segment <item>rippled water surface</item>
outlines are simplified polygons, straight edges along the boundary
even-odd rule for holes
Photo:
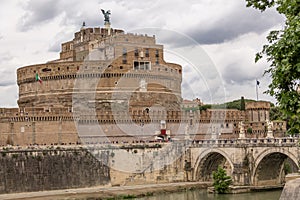
[[[278,200],[280,197],[282,190],[271,191],[257,192],[248,193],[234,194],[225,194],[223,195],[209,194],[205,191],[207,190],[193,190],[195,191],[179,192],[180,193],[163,194],[151,197],[137,198],[137,200]]]

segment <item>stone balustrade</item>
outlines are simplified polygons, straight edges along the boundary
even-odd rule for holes
[[[251,138],[239,139],[225,139],[209,140],[211,139],[206,140],[202,140],[192,141],[192,147],[212,146],[217,147],[226,147],[241,146],[245,145],[250,146],[287,146],[291,145],[291,146],[299,144],[299,138],[297,137],[285,137],[281,138],[259,138],[255,139]]]
[[[264,138],[252,139],[235,139],[201,140],[196,140],[192,141],[186,140],[177,140],[173,142],[151,141],[139,141],[129,142],[125,141],[115,142],[98,142],[72,143],[68,143],[48,145],[40,145],[18,146],[14,146],[8,145],[4,146],[0,146],[0,151],[21,151],[28,150],[26,151],[36,150],[40,150],[71,149],[75,150],[78,149],[107,149],[130,148],[147,148],[156,146],[160,148],[165,145],[169,145],[173,143],[177,144],[180,143],[193,148],[210,147],[239,147],[244,146],[251,147],[278,147],[282,146],[286,147],[291,146],[295,146],[299,144],[299,137],[285,137],[283,138],[278,138],[268,139]]]

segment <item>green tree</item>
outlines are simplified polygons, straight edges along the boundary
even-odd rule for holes
[[[245,110],[245,100],[243,96],[241,98],[241,110]]]
[[[205,111],[208,109],[211,109],[212,106],[210,104],[206,104],[206,105],[199,106],[199,110],[202,111],[202,110]]]
[[[275,106],[271,106],[270,111],[270,120],[274,121],[275,120],[287,120],[283,118],[283,115],[279,108],[280,107]]]
[[[285,175],[286,175],[292,172],[291,167],[289,163],[285,162],[284,165],[283,169],[285,173]]]
[[[247,4],[247,7],[253,7],[262,11],[263,11],[274,6],[280,14],[284,15],[286,20],[284,28],[281,30],[277,30],[271,31],[267,37],[268,44],[264,45],[261,52],[257,53],[255,61],[260,60],[264,55],[271,66],[264,72],[270,74],[272,81],[269,86],[269,88],[266,92],[275,97],[279,105],[279,109],[283,113],[283,117],[287,119],[289,127],[288,133],[292,134],[298,132],[299,134],[300,126],[300,102],[299,93],[296,88],[299,87],[300,77],[300,4],[299,0],[246,0]]]
[[[252,134],[253,131],[251,127],[247,128],[247,133]]]
[[[226,172],[223,168],[219,166],[217,170],[213,172],[213,184],[214,188],[217,193],[223,194],[227,192],[228,192],[229,186],[232,182],[231,177],[229,176],[227,176]]]

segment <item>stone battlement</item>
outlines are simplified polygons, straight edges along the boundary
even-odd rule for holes
[[[257,109],[261,110],[263,109],[267,110],[270,110],[270,102],[260,101],[257,101],[253,102],[247,102],[245,106],[246,110],[259,110]]]

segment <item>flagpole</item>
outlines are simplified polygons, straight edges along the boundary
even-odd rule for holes
[[[35,81],[34,79],[35,89],[35,99],[33,103],[33,128],[32,143],[35,144],[36,142],[36,134],[35,119],[35,103],[37,100],[37,93],[38,85],[36,80]],[[35,79],[36,79],[36,74],[38,73],[37,71],[37,67],[36,70]]]
[[[256,92],[257,102],[258,100],[258,82],[256,78]]]

